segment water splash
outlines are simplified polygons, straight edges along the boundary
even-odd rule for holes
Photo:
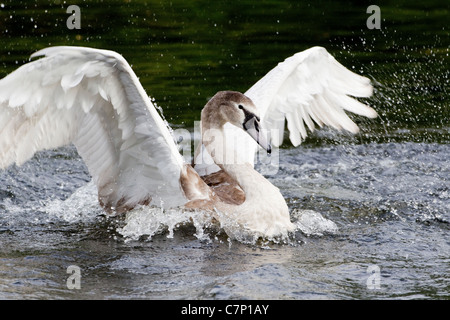
[[[191,225],[195,227],[195,231],[194,235],[200,240],[208,240],[203,229],[213,226],[213,221],[206,216],[203,211],[185,210],[181,208],[165,209],[154,207],[146,207],[142,206],[127,213],[125,219],[123,227],[118,228],[119,234],[124,237],[125,241],[141,240],[144,236],[148,240],[157,235],[167,234],[167,238],[173,238],[174,232],[187,225]]]
[[[212,214],[208,212],[181,208],[165,209],[157,207],[140,206],[122,216],[106,216],[103,210],[98,203],[97,188],[92,181],[77,189],[68,199],[53,198],[36,202],[32,201],[28,202],[26,206],[15,204],[9,197],[2,200],[1,205],[6,211],[1,213],[2,221],[15,226],[23,224],[79,224],[95,226],[101,221],[106,222],[109,228],[114,228],[113,235],[115,239],[122,239],[126,242],[135,241],[148,241],[157,236],[164,236],[168,238],[173,238],[175,234],[194,237],[201,241],[209,242],[213,241],[226,242],[235,241],[252,245],[259,244],[276,243],[281,244],[294,242],[295,235],[291,234],[288,238],[263,238],[260,234],[247,229],[228,216],[217,211]],[[307,236],[313,235],[318,236],[337,232],[337,227],[333,222],[324,218],[316,211],[293,209],[291,215],[296,227],[295,233],[301,233]],[[102,229],[101,225],[93,230]]]
[[[297,230],[308,236],[322,236],[326,234],[337,234],[339,230],[338,226],[332,221],[323,217],[320,213],[312,210],[302,210],[294,209],[291,213],[291,217],[295,219],[295,223]]]
[[[104,213],[98,203],[97,193],[97,189],[94,183],[91,181],[86,185],[78,189],[68,198],[64,200],[56,199],[51,200],[43,205],[39,210],[40,211],[47,213],[50,220],[56,220],[70,223],[85,222],[93,221],[98,215]]]
[[[214,240],[223,235],[229,240],[234,240],[242,243],[253,244],[270,242],[275,243],[290,243],[290,239],[275,237],[277,238],[263,239],[259,233],[252,232],[237,223],[225,215],[216,212],[215,216],[219,218],[217,221],[210,213],[202,211],[185,210],[181,208],[164,210],[160,208],[144,207],[140,207],[126,214],[125,225],[117,229],[119,233],[127,241],[140,240],[144,238],[148,240],[155,236],[166,234],[168,238],[173,238],[174,233],[188,226],[194,227],[195,232],[191,234],[200,240],[209,242]],[[291,214],[296,226],[296,232],[300,232],[307,236],[322,236],[328,234],[335,234],[339,231],[337,225],[332,221],[323,217],[320,213],[310,210],[300,210],[294,209]]]

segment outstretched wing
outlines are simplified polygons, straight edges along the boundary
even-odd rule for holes
[[[269,137],[273,147],[279,147],[283,142],[286,121],[291,143],[297,147],[308,135],[307,129],[312,132],[316,129],[316,124],[320,127],[327,125],[340,131],[346,130],[352,133],[357,133],[359,129],[355,123],[349,118],[345,111],[372,118],[377,117],[377,113],[371,108],[351,97],[367,97],[371,96],[373,89],[369,79],[353,73],[342,65],[322,47],[314,47],[295,54],[279,64],[256,83],[245,93],[255,104],[260,112],[261,126]],[[258,149],[257,143],[246,133],[232,125],[227,123],[224,127],[227,135],[227,140],[234,144],[226,148],[234,148],[239,162],[247,162],[254,165],[255,154]],[[217,166],[201,164],[196,166],[200,174],[211,173],[218,170]],[[205,150],[201,157],[197,156],[197,160],[207,163],[212,162]]]
[[[157,205],[172,206],[183,204],[187,201],[180,186],[180,176],[183,166],[183,160],[167,127],[156,110],[136,76],[124,58],[115,52],[81,47],[50,47],[35,53],[31,57],[46,56],[20,67],[0,81],[0,169],[15,163],[20,165],[32,157],[37,151],[74,143],[79,153],[85,162],[98,188],[100,201],[107,210],[121,211],[139,204],[150,203]]]
[[[355,123],[349,118],[345,111],[349,111],[353,113],[371,118],[377,117],[377,113],[373,109],[351,97],[368,97],[372,95],[373,89],[369,79],[352,72],[342,65],[322,47],[314,47],[289,57],[273,69],[248,90],[245,94],[252,99],[255,104],[260,110],[263,127],[272,130],[276,129],[279,133],[272,136],[271,141],[273,146],[277,147],[282,144],[285,120],[287,120],[290,140],[294,146],[298,146],[307,136],[307,127],[312,133],[315,129],[316,124],[321,127],[325,125],[332,127],[338,130],[346,130],[352,133],[357,133],[359,129]]]

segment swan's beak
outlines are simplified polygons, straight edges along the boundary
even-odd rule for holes
[[[262,131],[260,125],[260,124],[256,116],[253,116],[245,122],[244,121],[243,127],[246,132],[264,149],[266,150],[269,155],[271,152],[271,146],[267,139],[267,133]]]

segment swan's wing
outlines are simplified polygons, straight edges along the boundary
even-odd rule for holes
[[[357,133],[359,129],[355,123],[349,118],[345,111],[349,111],[353,113],[371,118],[377,117],[377,113],[371,108],[351,97],[368,97],[372,95],[373,89],[369,79],[352,72],[339,63],[323,47],[313,47],[288,58],[273,69],[248,90],[245,94],[251,98],[260,111],[262,127],[271,130],[271,144],[276,147],[281,145],[283,141],[283,135],[286,119],[290,140],[294,146],[298,146],[307,136],[307,127],[312,133],[316,124],[320,126],[326,125],[339,130],[346,130],[352,133]]]
[[[137,204],[151,203],[157,205],[175,206],[187,202],[180,186],[180,176],[183,166],[183,160],[167,127],[157,112],[133,71],[124,58],[115,52],[81,47],[50,47],[35,53],[32,57],[41,56],[45,57],[27,64],[0,80],[0,168],[5,168],[13,163],[22,164],[33,156],[36,151],[74,143],[86,164],[98,188],[100,201],[105,208],[119,211],[132,207]]]
[[[286,119],[290,140],[294,146],[298,146],[307,136],[307,127],[312,133],[317,125],[321,127],[326,125],[339,130],[346,130],[353,133],[357,133],[359,129],[344,111],[348,111],[374,119],[378,115],[374,110],[351,97],[369,97],[373,90],[369,79],[353,73],[338,62],[323,47],[313,47],[290,57],[270,71],[245,93],[256,105],[260,113],[261,125],[269,136],[272,146],[277,147],[282,145]],[[235,150],[236,158],[239,163],[246,162],[254,164],[255,154],[259,148],[256,142],[247,133],[228,123],[223,127],[226,131],[226,150]],[[213,160],[204,148],[194,159],[199,163],[195,167],[201,175],[208,174],[220,170],[217,166],[208,164]]]

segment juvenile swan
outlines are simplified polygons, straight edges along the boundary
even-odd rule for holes
[[[327,125],[336,129],[356,133],[359,129],[343,110],[371,118],[378,116],[374,110],[350,97],[369,97],[372,93],[372,87],[369,80],[350,71],[336,61],[324,48],[315,47],[296,54],[279,64],[244,94],[231,91],[218,92],[206,105],[201,113],[202,143],[192,165],[185,163],[170,132],[153,105],[132,69],[122,56],[115,52],[81,47],[50,47],[34,53],[31,57],[45,56],[20,67],[0,81],[0,168],[4,169],[13,164],[21,165],[40,150],[54,148],[73,143],[86,164],[98,189],[99,204],[108,212],[115,213],[125,212],[139,205],[149,205],[203,209],[219,220],[224,216],[236,222],[242,229],[264,237],[285,236],[293,229],[287,205],[279,190],[253,168],[255,152],[259,146],[270,152],[272,146],[278,147],[283,141],[283,133],[286,120],[292,144],[298,146],[315,127]],[[230,152],[237,154],[239,161],[227,161]],[[268,140],[262,129],[276,132]],[[204,164],[205,157],[212,159],[214,163]],[[237,146],[229,141],[241,141]]]

